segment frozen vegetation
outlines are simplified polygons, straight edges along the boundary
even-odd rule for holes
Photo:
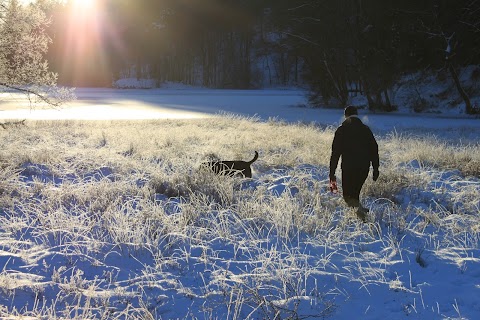
[[[342,112],[336,111],[332,125],[228,114],[189,119],[115,120],[89,121],[67,120],[32,120],[0,130],[0,316],[6,318],[79,319],[371,319],[476,319],[480,313],[480,249],[480,147],[478,143],[478,124],[467,127],[460,119],[429,119],[429,128],[400,128],[375,126],[375,116],[370,117],[380,148],[381,165],[379,182],[368,180],[362,192],[366,207],[371,208],[367,223],[361,223],[342,201],[327,190],[329,156],[333,132]],[[220,177],[201,169],[201,163],[211,158],[232,159],[251,159],[254,149],[260,152],[252,180]],[[407,123],[415,123],[419,118],[391,116]],[[314,110],[290,108],[292,114],[304,114]]]

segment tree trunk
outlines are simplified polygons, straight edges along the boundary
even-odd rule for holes
[[[387,111],[393,111],[393,107],[390,100],[387,89],[384,89],[385,102],[385,106]]]
[[[450,72],[453,78],[458,91],[464,101],[466,106],[465,110],[467,114],[474,114],[476,113],[472,106],[469,98],[467,94],[463,88],[461,84],[455,69],[453,65],[450,60],[447,59],[447,65]]]
[[[341,77],[342,76],[335,78],[330,69],[327,61],[325,57],[324,63],[325,69],[326,70],[331,82],[332,82],[335,89],[335,93],[336,97],[340,102],[342,105],[346,105],[346,104],[348,100],[348,91],[345,95],[345,93],[342,89],[344,84],[340,83],[342,82]]]
[[[363,76],[361,76],[360,81],[363,88],[364,94],[366,97],[368,102],[368,106],[369,110],[373,110],[376,108],[375,103],[371,95],[370,88],[370,87],[365,77]]]

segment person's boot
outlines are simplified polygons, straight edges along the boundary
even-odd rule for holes
[[[356,212],[357,217],[363,222],[366,222],[366,214],[367,214],[369,210],[368,209],[361,206],[359,206]]]

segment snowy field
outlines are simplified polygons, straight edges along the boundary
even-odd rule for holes
[[[307,103],[304,92],[299,90],[221,90],[181,88],[175,86],[171,88],[159,89],[131,89],[125,90],[81,88],[76,89],[77,100],[68,104],[59,110],[37,108],[32,110],[28,101],[21,96],[6,94],[0,95],[0,119],[14,119],[63,120],[67,119],[84,120],[101,120],[120,119],[127,120],[150,119],[192,119],[209,117],[224,113],[232,113],[248,117],[254,116],[264,120],[277,119],[289,122],[312,122],[322,125],[336,125],[342,121],[342,113],[334,109],[314,109],[306,107]],[[414,114],[404,111],[394,114],[364,114],[362,119],[374,129],[385,130],[418,128],[423,129],[466,128],[467,133],[471,128],[479,128],[478,120],[451,113],[444,114]]]
[[[372,114],[362,110],[360,115],[378,138],[381,156],[380,179],[374,184],[369,177],[362,193],[365,204],[370,210],[368,223],[360,223],[339,197],[327,191],[329,150],[336,126],[342,121],[342,110],[306,108],[303,92],[294,90],[218,90],[169,88],[149,90],[77,89],[78,100],[59,110],[30,109],[26,101],[9,94],[0,98],[0,120],[27,119],[25,124],[0,130],[0,318],[127,319],[480,319],[480,145],[480,120],[451,114]],[[250,159],[256,149],[261,155],[253,165],[254,177],[246,180],[217,177],[198,168],[208,157]]]

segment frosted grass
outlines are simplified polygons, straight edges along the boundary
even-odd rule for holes
[[[472,318],[479,311],[474,297],[478,290],[479,258],[479,146],[474,144],[451,144],[433,135],[386,134],[379,137],[381,156],[381,175],[377,183],[368,180],[363,191],[366,206],[370,208],[369,223],[361,223],[339,197],[331,195],[327,189],[329,159],[333,128],[302,124],[290,124],[274,119],[264,122],[257,118],[225,115],[207,119],[128,121],[27,121],[25,126],[0,131],[0,262],[0,316],[17,318],[202,319],[283,319],[326,318],[347,319],[354,317]],[[244,180],[219,177],[201,169],[201,163],[211,157],[227,159],[249,159],[256,149],[261,155],[254,165],[254,178]],[[455,289],[462,282],[462,292]]]

